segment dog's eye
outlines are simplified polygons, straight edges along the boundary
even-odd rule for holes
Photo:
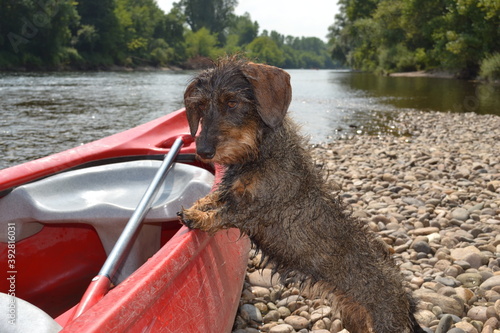
[[[198,109],[202,111],[206,110],[206,104],[204,103],[198,103],[198,106],[197,104]]]
[[[228,107],[232,109],[233,108],[235,108],[238,104],[238,102],[236,101],[228,101],[227,104]]]

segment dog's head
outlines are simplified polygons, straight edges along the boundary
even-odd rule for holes
[[[244,162],[256,156],[261,135],[267,129],[273,130],[281,126],[291,100],[290,77],[286,72],[276,67],[231,59],[226,59],[219,62],[215,67],[201,73],[190,83],[185,92],[184,99],[189,126],[192,136],[196,136],[201,123],[201,131],[196,139],[197,147],[197,154],[202,160],[225,164],[235,164]]]

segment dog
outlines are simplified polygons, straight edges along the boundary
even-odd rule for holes
[[[185,90],[184,99],[191,135],[196,137],[196,154],[202,162],[223,165],[225,172],[216,190],[179,213],[180,221],[191,229],[199,229],[212,234],[222,229],[237,228],[249,237],[255,247],[261,252],[265,262],[271,264],[284,282],[294,281],[302,285],[315,286],[331,296],[341,316],[343,326],[352,333],[397,333],[424,332],[414,317],[416,303],[404,287],[402,276],[384,242],[368,229],[364,223],[350,215],[342,201],[327,188],[321,171],[314,165],[305,141],[298,133],[298,128],[287,115],[292,95],[289,74],[278,68],[237,58],[225,58],[218,61],[214,66],[195,77]]]

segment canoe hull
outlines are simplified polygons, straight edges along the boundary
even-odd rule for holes
[[[74,309],[56,319],[64,327],[63,332],[230,332],[239,302],[244,274],[246,269],[248,250],[248,242],[240,239],[239,231],[233,229],[219,233],[212,237],[205,233],[188,231],[183,227],[159,252],[129,278],[116,287],[91,309],[70,323],[65,323],[66,319],[71,316]],[[241,246],[234,246],[237,242],[242,242]]]

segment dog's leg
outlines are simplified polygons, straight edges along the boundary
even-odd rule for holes
[[[365,307],[358,303],[354,301],[344,294],[339,293],[335,293],[335,298],[336,304],[340,313],[343,325],[352,333],[373,333],[373,321],[371,316],[368,312]]]
[[[220,210],[221,204],[219,200],[219,193],[215,191],[200,199],[191,207],[187,209],[183,209],[178,214],[180,221],[190,229],[199,229],[213,234],[219,230],[224,228],[221,221],[217,216],[218,211]]]

